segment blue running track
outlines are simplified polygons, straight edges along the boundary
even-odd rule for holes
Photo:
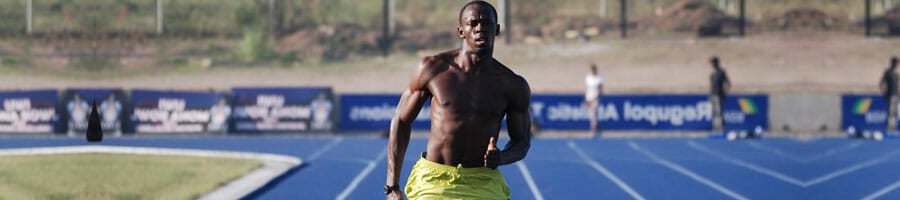
[[[768,138],[760,140],[729,141],[692,138],[628,139],[538,139],[533,140],[532,149],[526,159],[515,164],[500,167],[512,190],[512,199],[900,199],[900,140],[874,141],[827,138],[804,140],[789,138]],[[385,179],[385,139],[368,137],[202,137],[192,138],[181,137],[177,138],[110,138],[99,144],[103,145],[205,149],[271,153],[295,156],[304,159],[304,164],[252,195],[251,199],[383,199],[382,186]],[[12,138],[0,139],[0,149],[35,147],[91,145],[80,138]],[[425,147],[425,138],[413,138],[405,160],[402,177],[403,183],[418,155]]]

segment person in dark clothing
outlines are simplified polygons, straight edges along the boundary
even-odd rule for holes
[[[897,96],[898,92],[898,75],[895,70],[898,62],[898,57],[892,57],[890,61],[890,66],[885,70],[879,84],[880,89],[883,97],[888,106],[887,130],[890,131],[896,129],[896,124],[897,108],[898,100]]]
[[[722,111],[723,105],[729,89],[730,89],[730,81],[727,74],[724,70],[720,65],[719,58],[714,56],[709,60],[712,66],[714,71],[710,76],[711,86],[709,100],[712,106],[713,116],[713,130],[721,130],[723,126]]]

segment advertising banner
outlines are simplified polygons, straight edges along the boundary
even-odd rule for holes
[[[604,95],[597,111],[600,130],[669,130],[673,131],[696,130],[710,130],[712,126],[712,108],[706,95],[619,95]],[[564,130],[587,130],[589,126],[589,111],[583,103],[583,96],[578,94],[536,94],[532,96],[531,109],[532,119],[541,129]],[[388,128],[396,109],[396,105],[399,100],[399,95],[379,94],[350,94],[341,96],[341,130],[384,130]],[[768,129],[768,97],[764,95],[733,95],[726,99],[723,110],[724,128],[728,130],[752,130],[758,128],[764,131]],[[429,129],[429,103],[426,103],[413,124],[414,129]]]
[[[69,134],[79,133],[83,134],[87,128],[87,119],[90,112],[90,104],[96,101],[101,119],[101,127],[105,133],[121,134],[125,123],[124,116],[126,116],[124,108],[128,105],[123,89],[105,88],[71,88],[63,92],[61,104],[62,103],[64,108],[60,114],[60,118],[64,128]]]
[[[603,95],[597,112],[600,130],[711,130],[712,110],[707,97],[703,95]],[[583,95],[533,95],[531,112],[542,129],[556,129],[573,130],[586,129],[589,125],[589,111],[582,105]]]
[[[361,131],[384,130],[389,129],[391,120],[394,116],[396,111],[396,106],[401,96],[394,94],[345,94],[340,96],[340,129],[350,131]],[[430,126],[430,99],[423,107],[412,124],[412,128],[416,130],[428,130]]]
[[[48,89],[44,90],[12,91],[0,91],[0,100],[3,104],[0,110],[0,132],[11,133],[46,133],[61,132],[62,130],[59,125],[59,118],[57,113],[58,92],[54,89]]]
[[[723,105],[723,124],[724,131],[731,131],[733,130],[755,132],[763,132],[769,130],[768,97],[767,95],[729,95]]]
[[[190,133],[213,132],[226,132],[227,120],[231,109],[225,96],[221,94],[209,92],[170,91],[152,90],[132,90],[131,99],[133,103],[133,111],[130,118],[135,133]]]
[[[880,95],[868,94],[847,94],[841,96],[841,120],[842,118],[841,126],[843,130],[852,132],[871,131],[885,131],[887,125],[888,111],[888,106],[884,98]]]
[[[231,124],[232,132],[254,133],[269,132],[297,132],[320,131],[332,131],[336,120],[336,110],[333,105],[334,99],[331,89],[326,87],[280,87],[276,88],[232,88],[234,110]]]

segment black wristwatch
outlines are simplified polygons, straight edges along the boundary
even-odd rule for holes
[[[399,190],[399,185],[394,185],[392,186],[388,185],[384,185],[384,191],[385,195],[389,194],[393,191],[395,190]]]

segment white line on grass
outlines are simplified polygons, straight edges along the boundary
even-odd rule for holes
[[[658,163],[669,168],[685,175],[720,192],[729,196],[735,199],[744,200],[749,199],[725,187],[720,185],[697,174],[677,164],[671,162],[667,160],[663,159],[651,152],[642,148],[642,147],[632,141],[627,142],[631,148],[643,154]]]
[[[524,161],[520,161],[516,164],[530,189],[533,195],[536,200],[544,200],[543,196],[540,191],[536,185],[535,181],[533,179],[531,174]]]
[[[894,151],[892,152],[877,158],[869,160],[865,162],[854,165],[848,167],[843,169],[837,170],[833,172],[822,176],[807,182],[807,185],[813,185],[828,181],[828,180],[862,169],[874,165],[876,165],[882,162],[886,161],[890,158],[896,156],[900,151]]]
[[[262,187],[270,181],[282,175],[291,169],[304,163],[301,159],[291,156],[263,153],[207,150],[167,148],[136,147],[92,145],[86,146],[52,147],[28,148],[6,149],[0,149],[0,156],[43,155],[70,154],[97,153],[131,154],[138,155],[161,155],[182,156],[211,157],[241,159],[256,160],[262,161],[262,167],[249,172],[234,180],[233,180],[211,192],[197,198],[202,200],[207,199],[237,199],[242,198]]]
[[[802,187],[806,187],[806,184],[804,182],[797,179],[774,171],[754,164],[748,163],[744,161],[730,157],[714,151],[705,146],[698,144],[693,141],[689,141],[688,144],[693,148],[702,152],[718,157],[723,160],[727,161],[735,165],[749,169],[757,172],[763,174],[768,175],[780,180]]]
[[[379,153],[376,159],[369,162],[368,164],[351,182],[351,183],[335,198],[339,200],[343,200],[347,198],[356,188],[365,177],[376,167],[378,162],[379,162],[386,157],[386,149]]]
[[[585,163],[589,165],[615,183],[619,187],[630,195],[635,199],[643,200],[646,199],[630,187],[630,186],[620,179],[614,174],[608,170],[599,163],[590,158],[587,154],[580,149],[573,141],[568,141],[568,147],[577,153],[578,155]]]
[[[886,194],[900,187],[900,179],[892,184],[881,189],[867,196],[862,198],[862,200],[873,200]]]
[[[331,149],[343,140],[343,138],[342,137],[338,137],[327,144],[309,156],[307,158],[308,161],[315,160],[323,154]]]

